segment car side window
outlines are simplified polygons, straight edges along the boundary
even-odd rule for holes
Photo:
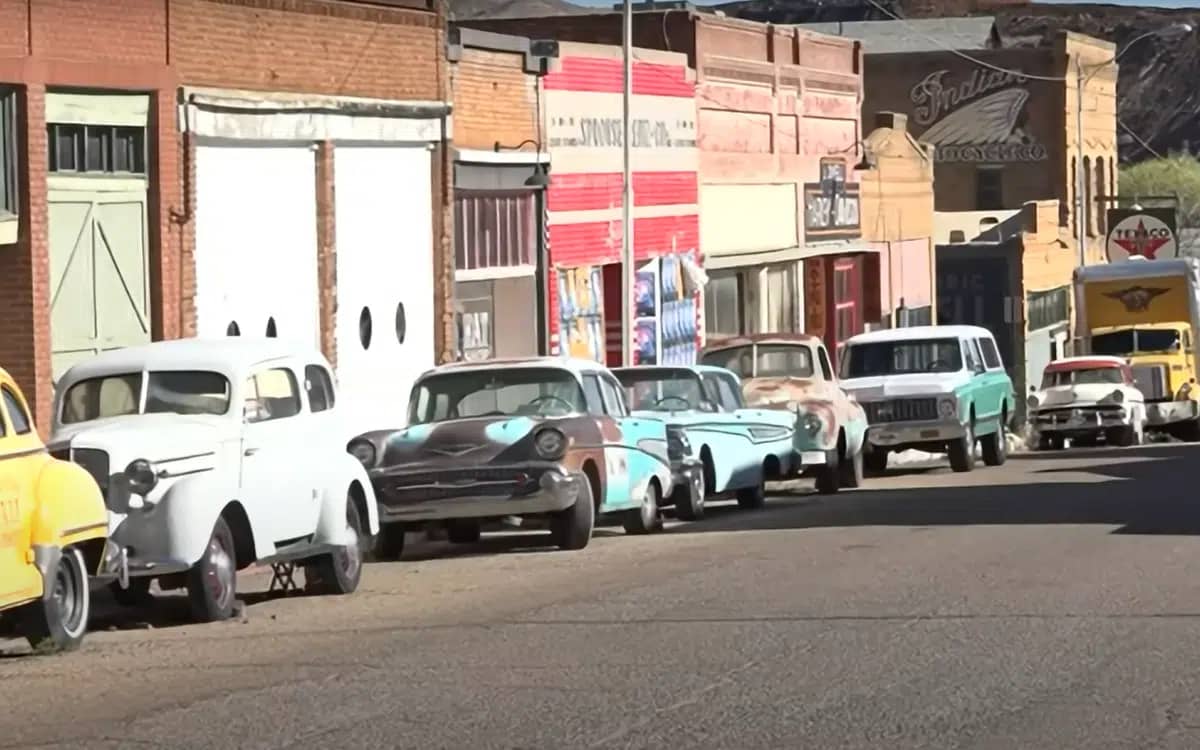
[[[735,388],[727,377],[717,376],[717,384],[720,397],[720,402],[724,408],[730,411],[735,411],[741,407],[738,389]]]
[[[717,375],[706,374],[701,376],[704,397],[713,404],[719,407],[724,408],[720,395],[720,392]]]
[[[2,389],[5,405],[14,433],[18,435],[29,434],[32,430],[32,420],[24,408],[19,397],[8,387],[4,385]]]
[[[305,367],[305,388],[309,403],[310,412],[316,413],[327,410],[334,406],[335,398],[333,383],[330,374],[323,366],[313,364]]]
[[[627,416],[627,411],[619,384],[613,378],[609,377],[601,376],[600,380],[605,408],[609,415],[615,417],[623,417]]]
[[[598,415],[604,414],[604,403],[600,383],[598,377],[594,374],[583,374],[583,384],[586,404],[589,414]]]
[[[981,362],[978,356],[978,352],[971,339],[961,339],[961,345],[965,364],[967,369],[972,372],[978,372],[981,367]]]
[[[826,381],[833,382],[833,375],[832,370],[826,349],[823,346],[818,348],[818,357],[823,376]]]
[[[988,369],[998,369],[1002,367],[1002,363],[995,343],[991,338],[981,337],[978,342],[981,349],[984,361]]]
[[[258,373],[248,378],[246,383],[245,418],[247,423],[255,423],[293,417],[301,411],[301,402],[296,378],[289,368],[273,368]]]

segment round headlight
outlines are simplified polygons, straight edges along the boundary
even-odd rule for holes
[[[150,493],[158,483],[158,476],[150,462],[144,459],[135,459],[125,469],[125,473],[131,492],[144,496]]]
[[[365,468],[371,468],[375,465],[376,459],[376,451],[373,444],[366,440],[356,439],[351,441],[347,448],[348,452],[361,462]]]
[[[1039,404],[1039,398],[1035,395],[1030,395],[1027,400],[1027,405],[1031,408],[1037,408]]]
[[[1124,400],[1124,393],[1120,390],[1115,390],[1111,395],[1111,399],[1116,403],[1122,403]]]
[[[803,428],[810,436],[819,433],[823,426],[820,418],[814,414],[808,414],[803,417],[802,424]]]
[[[941,417],[952,417],[956,415],[957,411],[957,399],[951,398],[941,398],[938,402],[938,412]]]
[[[556,460],[562,457],[566,447],[566,440],[564,435],[560,430],[552,428],[544,428],[537,433],[534,438],[535,449],[540,458],[547,460]]]

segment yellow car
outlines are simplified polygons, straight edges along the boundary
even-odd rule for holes
[[[90,606],[89,579],[113,553],[108,544],[108,513],[98,485],[81,466],[51,458],[35,429],[24,396],[8,373],[0,368],[0,618],[12,623],[37,651],[71,650],[79,647],[87,627]]]

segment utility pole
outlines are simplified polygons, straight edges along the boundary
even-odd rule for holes
[[[622,304],[621,321],[623,366],[634,366],[634,292],[635,286],[633,214],[633,192],[631,178],[631,162],[632,128],[631,111],[633,84],[632,17],[632,0],[623,0],[623,38],[622,42],[624,69],[623,96],[623,140],[622,253]]]

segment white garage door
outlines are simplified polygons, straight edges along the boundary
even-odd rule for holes
[[[343,404],[357,431],[404,426],[406,422],[407,401],[412,382],[435,361],[432,240],[431,153],[424,147],[357,147],[340,144],[335,150],[336,239],[337,247],[337,369]]]
[[[315,154],[309,147],[229,146],[204,146],[197,149],[196,162],[197,213],[196,218],[196,284],[197,332],[199,336],[272,336],[296,340],[315,347],[319,345],[319,305],[317,264]]]

